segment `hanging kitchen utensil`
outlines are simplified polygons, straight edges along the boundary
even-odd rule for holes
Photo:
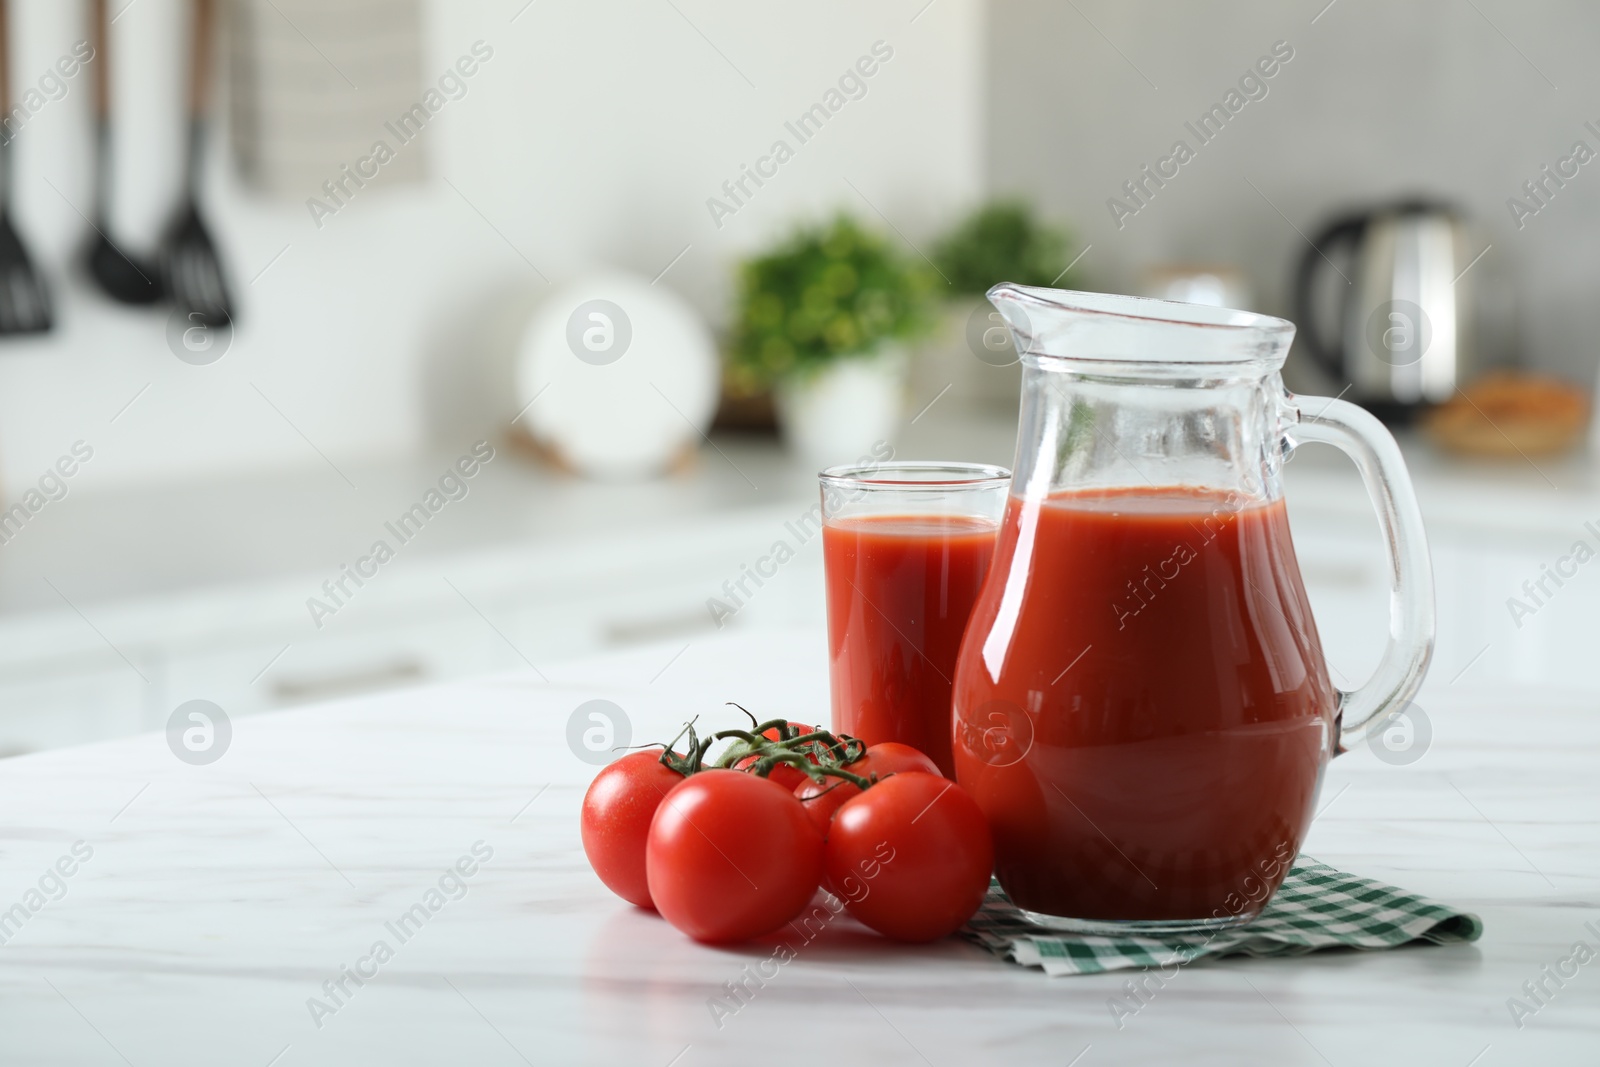
[[[106,0],[92,0],[92,27],[95,38],[94,77],[95,144],[94,235],[88,255],[88,272],[104,293],[122,304],[150,304],[164,296],[155,266],[133,258],[110,238],[112,155],[110,116],[109,26]]]
[[[0,131],[0,335],[40,333],[52,329],[52,312],[48,289],[24,247],[11,221],[14,180],[13,154],[15,134],[8,128]],[[0,0],[0,116],[9,116],[11,111],[9,39],[9,14],[7,0]]]
[[[209,81],[209,62],[213,47],[214,0],[194,0],[193,9],[189,96],[189,120],[184,201],[164,241],[162,260],[163,280],[175,304],[186,316],[207,327],[219,327],[232,322],[232,303],[218,251],[200,215],[197,196],[202,162]]]

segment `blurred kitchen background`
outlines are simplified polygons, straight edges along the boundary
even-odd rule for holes
[[[826,0],[782,9],[717,0],[242,0],[218,2],[198,198],[231,294],[231,324],[205,324],[171,301],[136,307],[108,299],[83,268],[96,224],[134,261],[153,265],[182,196],[195,5],[184,0],[108,0],[109,36],[98,47],[86,1],[9,0],[11,220],[50,294],[52,329],[0,337],[0,566],[0,752],[10,754],[160,728],[182,701],[206,698],[235,716],[390,686],[549,663],[624,643],[654,643],[665,673],[685,647],[726,627],[790,627],[821,648],[820,548],[790,530],[814,500],[816,467],[890,445],[898,457],[1011,462],[1017,373],[971,291],[1001,279],[1213,301],[1296,318],[1295,267],[1314,255],[1320,308],[1331,276],[1360,275],[1379,225],[1312,249],[1327,222],[1402,200],[1439,206],[1449,246],[1388,256],[1400,276],[1435,254],[1462,306],[1431,335],[1462,350],[1437,406],[1401,400],[1392,412],[1428,519],[1440,589],[1440,642],[1427,688],[1533,679],[1600,694],[1593,656],[1600,569],[1571,561],[1578,540],[1600,550],[1600,479],[1586,424],[1600,337],[1600,75],[1591,59],[1600,10],[1577,0],[1294,0],[1174,4],[1158,0]],[[1307,447],[1287,476],[1296,541],[1337,682],[1353,685],[1376,660],[1388,598],[1382,551],[1357,475],[1338,455]],[[1300,341],[1284,375],[1295,390],[1374,401],[1371,388],[1318,365]],[[96,214],[94,85],[109,76],[108,212]],[[1160,182],[1145,178],[1182,138],[1194,151]],[[1221,102],[1228,119],[1202,139],[1188,128]],[[793,310],[806,308],[843,326],[794,327]],[[1326,348],[1353,333],[1324,310]],[[394,558],[360,563],[384,539]],[[796,558],[762,564],[784,540]],[[420,502],[426,517],[391,531]]]

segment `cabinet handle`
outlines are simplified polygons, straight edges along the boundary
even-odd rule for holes
[[[1356,588],[1376,585],[1382,581],[1382,576],[1366,566],[1309,560],[1303,557],[1300,562],[1303,581],[1308,587],[1316,585]]]
[[[602,641],[608,645],[632,644],[673,637],[715,628],[714,620],[703,606],[675,613],[636,619],[614,620],[603,623],[600,628]]]
[[[286,677],[275,680],[272,685],[272,693],[278,702],[306,702],[310,700],[340,695],[348,695],[385,687],[392,684],[423,679],[427,673],[423,664],[414,657],[387,664],[340,674],[316,677]]]

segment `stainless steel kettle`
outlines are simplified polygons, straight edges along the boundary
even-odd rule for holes
[[[1317,235],[1299,262],[1295,290],[1295,316],[1306,350],[1338,384],[1348,387],[1349,398],[1391,421],[1402,421],[1423,407],[1448,400],[1474,370],[1474,335],[1467,269],[1471,259],[1462,218],[1448,207],[1423,201],[1406,201],[1335,220]],[[1332,340],[1317,312],[1328,305],[1317,296],[1331,286],[1337,293],[1338,325]]]

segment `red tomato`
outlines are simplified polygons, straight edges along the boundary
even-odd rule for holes
[[[804,772],[793,766],[779,763],[773,766],[767,775],[768,779],[784,788],[792,791],[802,783],[809,780]],[[759,756],[751,756],[737,762],[733,768],[744,772],[759,760]]]
[[[651,825],[646,851],[649,892],[661,915],[693,939],[712,943],[746,940],[772,932],[798,915],[812,898],[820,881],[824,841],[793,794],[770,780],[727,769],[711,769],[684,779],[662,802]]]
[[[804,772],[790,765],[778,764],[773,767],[769,773],[769,779],[790,790],[794,790],[802,783],[809,780]],[[814,732],[814,727],[791,721],[788,725],[802,735]],[[736,769],[744,770],[757,761],[758,757],[751,756],[735,764]],[[763,736],[772,741],[781,740],[778,729],[774,727],[764,731]],[[816,762],[815,757],[810,757],[812,763]]]
[[[895,742],[883,742],[868,747],[863,758],[845,768],[863,776],[873,772],[883,777],[888,774],[909,771],[918,771],[942,777],[933,760],[912,746]]]
[[[864,778],[876,774],[881,778],[891,774],[913,771],[939,775],[938,767],[930,758],[912,746],[894,742],[884,742],[868,747],[863,757],[844,768]],[[795,789],[795,793],[814,823],[825,835],[836,811],[846,802],[862,792],[858,787],[841,779],[832,779],[818,783],[806,777]]]
[[[989,825],[980,807],[958,785],[938,776],[912,771],[885,779],[844,804],[837,813],[826,839],[825,868],[830,883],[838,888],[848,911],[864,924],[889,937],[905,941],[928,941],[953,933],[976,912],[987,891],[994,861]]]
[[[675,786],[685,780],[683,775],[662,765],[659,751],[638,751],[623,756],[603,768],[590,785],[582,803],[581,832],[585,853],[595,872],[609,889],[635,905],[648,908],[653,907],[647,884],[645,853],[650,824],[661,799]]]

